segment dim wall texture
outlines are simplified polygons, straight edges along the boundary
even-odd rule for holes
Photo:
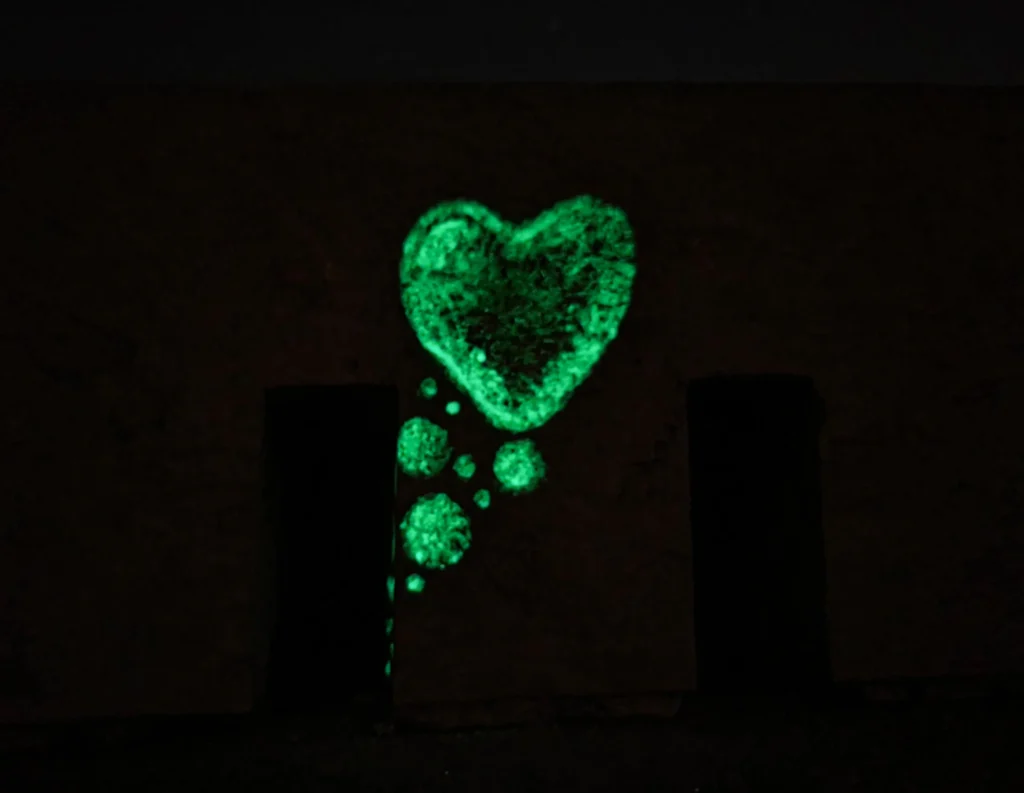
[[[386,382],[399,384],[405,417],[423,412],[418,383],[435,376],[442,390],[426,412],[485,467],[504,438],[471,410],[443,415],[454,389],[416,340],[398,300],[401,244],[416,218],[438,201],[471,197],[511,220],[526,220],[562,199],[589,192],[626,209],[637,238],[637,273],[633,301],[618,338],[563,413],[532,435],[546,458],[549,480],[533,495],[499,500],[474,524],[474,545],[460,565],[431,579],[422,595],[398,594],[396,698],[410,704],[544,695],[645,693],[690,688],[694,677],[684,398],[687,380],[714,373],[784,371],[812,375],[829,409],[822,447],[832,653],[837,678],[1024,671],[1021,510],[1024,319],[1024,223],[1024,110],[1019,93],[858,89],[454,89],[399,92],[79,94],[7,92],[0,101],[0,337],[5,361],[0,434],[10,464],[0,483],[0,713],[5,719],[249,708],[265,647],[266,567],[259,459],[264,387],[306,383]],[[400,511],[426,488],[402,481]]]

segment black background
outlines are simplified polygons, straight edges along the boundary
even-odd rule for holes
[[[1006,0],[888,2],[884,0],[816,2],[737,0],[669,3],[645,1],[632,3],[526,2],[487,4],[445,1],[434,3],[390,2],[348,2],[344,8],[292,13],[197,11],[171,6],[132,12],[68,14],[46,10],[8,14],[0,25],[0,79],[265,82],[386,79],[523,80],[618,80],[724,82],[910,82],[1016,85],[1024,76],[1024,54],[1019,44],[1022,25],[1020,5]]]

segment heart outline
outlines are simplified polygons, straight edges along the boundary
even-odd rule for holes
[[[462,200],[440,203],[418,219],[404,242],[400,270],[401,296],[405,313],[422,346],[441,364],[451,381],[469,397],[492,426],[517,434],[538,428],[563,409],[614,340],[631,302],[636,267],[633,232],[624,211],[588,195],[560,202],[520,225],[509,223],[477,201]],[[563,317],[562,349],[541,362],[540,378],[496,370],[482,346],[471,344],[446,317],[454,317],[455,324],[471,310],[485,316],[499,290],[486,291],[496,273],[510,274],[504,283],[525,279],[530,270],[522,265],[532,257],[544,260],[546,267],[533,269],[543,278],[576,284],[588,281],[589,293],[577,312]],[[537,290],[547,304],[559,300],[573,308],[578,297],[569,291]],[[536,295],[525,296],[521,288],[508,293],[531,304],[531,311],[543,311]],[[534,334],[534,340],[547,341],[542,334]],[[507,379],[517,379],[517,388],[511,387]],[[556,321],[548,310],[545,321]],[[470,308],[455,309],[457,301]]]

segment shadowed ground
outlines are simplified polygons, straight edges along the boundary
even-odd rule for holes
[[[1007,791],[1024,790],[1024,752],[1020,751],[1024,725],[1022,701],[988,699],[957,702],[917,702],[863,703],[815,708],[776,703],[685,702],[676,720],[656,722],[597,722],[458,732],[410,732],[364,729],[338,723],[260,724],[253,720],[212,719],[118,722],[8,732],[4,758],[5,791],[79,789],[178,791],[471,791],[752,791]]]

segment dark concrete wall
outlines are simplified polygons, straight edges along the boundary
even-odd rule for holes
[[[460,566],[432,579],[422,596],[400,595],[396,695],[402,703],[548,694],[626,693],[690,687],[694,681],[683,384],[713,372],[789,371],[813,376],[830,410],[822,442],[833,656],[837,678],[1022,670],[1024,651],[1020,510],[1024,321],[1020,316],[1024,251],[1024,114],[1019,93],[902,90],[592,88],[234,94],[5,94],[0,105],[0,250],[4,368],[0,428],[10,467],[0,480],[3,712],[7,718],[248,708],[261,645],[260,448],[263,388],[292,382],[395,382],[407,416],[418,410],[416,385],[440,369],[418,346],[398,302],[398,248],[414,220],[437,200],[477,198],[509,218],[528,218],[560,199],[588,191],[626,208],[636,229],[639,259],[634,303],[612,348],[564,412],[535,435],[550,465],[550,481],[533,496],[499,502],[475,524],[476,544]],[[447,421],[458,445],[486,459],[501,441],[471,410]],[[403,505],[419,491],[402,483]]]

